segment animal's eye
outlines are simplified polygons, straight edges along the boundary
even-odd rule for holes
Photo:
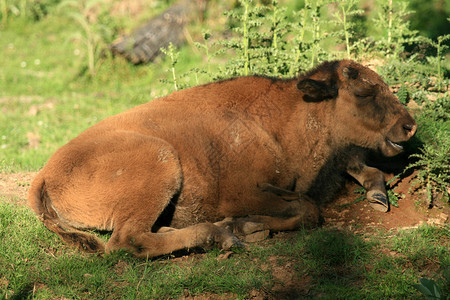
[[[375,90],[373,89],[356,89],[358,90],[354,90],[354,94],[357,98],[364,99],[370,99],[375,97]]]
[[[355,86],[354,87],[353,92],[356,97],[360,99],[370,99],[374,98],[376,94],[376,90],[375,86],[369,85],[357,85]]]
[[[374,94],[372,93],[359,93],[354,95],[357,96],[355,97],[362,99],[370,99],[374,97]]]

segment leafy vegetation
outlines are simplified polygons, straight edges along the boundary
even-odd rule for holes
[[[105,22],[105,20],[96,20],[99,18],[105,18],[108,12],[103,9],[104,3],[100,0],[87,0],[79,1],[65,0],[57,7],[63,12],[65,7],[67,12],[66,11],[67,16],[76,22],[80,26],[81,30],[74,33],[70,38],[70,39],[78,41],[86,48],[87,58],[87,67],[89,76],[95,76],[98,66],[98,62],[100,58],[101,51],[105,49],[108,43],[112,41],[111,36],[112,36],[111,29],[107,26],[109,22]],[[100,10],[95,15],[92,11],[93,9]]]
[[[420,280],[420,284],[417,284],[413,286],[420,291],[423,295],[427,297],[427,299],[445,299],[438,285],[432,280],[425,278],[421,278]]]
[[[194,41],[180,48],[168,47],[166,55],[150,65],[133,66],[120,57],[111,57],[106,46],[122,32],[130,31],[139,16],[127,22],[110,14],[111,3],[102,1],[16,0],[10,1],[0,0],[0,157],[0,172],[15,172],[39,169],[56,149],[99,120],[175,90],[219,79],[250,74],[263,74],[278,77],[292,77],[324,60],[350,58],[374,66],[405,105],[410,105],[419,126],[417,137],[406,148],[411,157],[410,170],[417,170],[413,190],[423,191],[429,205],[438,200],[449,201],[450,162],[449,35],[423,37],[409,25],[417,20],[405,1],[377,0],[378,6],[365,9],[356,0],[336,1],[261,1],[241,0],[231,9],[231,2],[210,1],[217,8],[209,10],[206,22],[188,27]],[[363,299],[416,298],[419,294],[412,286],[421,278],[419,291],[445,295],[450,293],[449,229],[426,226],[398,232],[381,232],[371,235],[326,229],[302,230],[283,239],[271,239],[225,259],[217,248],[202,255],[179,259],[175,262],[166,257],[150,261],[137,260],[124,253],[116,253],[103,257],[82,254],[65,246],[36,220],[29,210],[0,199],[0,297],[52,299],[59,298],[176,298],[184,295],[229,294],[236,298],[246,298],[253,290],[269,290],[280,283],[274,271],[291,263],[293,276],[298,279],[297,295]],[[158,13],[168,6],[170,1],[152,1],[152,11]],[[389,195],[393,205],[400,196],[393,189]],[[215,12],[227,10],[226,17]]]

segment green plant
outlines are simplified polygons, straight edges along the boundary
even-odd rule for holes
[[[380,1],[380,10],[374,21],[377,28],[382,31],[380,34],[380,39],[375,43],[384,54],[391,55],[396,59],[400,59],[400,54],[404,52],[405,44],[408,44],[419,41],[418,35],[418,31],[412,30],[410,28],[410,22],[407,18],[415,12],[408,9],[408,1],[400,0],[401,1],[385,0]]]
[[[102,13],[104,1],[98,0],[84,0],[80,1],[68,0],[64,0],[59,6],[60,11],[66,8],[65,12],[68,17],[72,19],[80,25],[81,30],[72,35],[69,39],[80,41],[85,46],[87,54],[87,66],[90,77],[95,77],[98,67],[98,62],[103,50],[111,39],[112,34],[110,29],[99,21],[99,17]],[[99,10],[98,15],[94,15],[96,10]]]
[[[304,16],[309,16],[311,25],[306,27],[306,31],[308,28],[312,37],[309,44],[310,52],[309,64],[308,68],[311,68],[318,63],[330,57],[324,50],[321,46],[323,40],[328,37],[328,34],[323,30],[325,25],[330,22],[326,18],[322,18],[321,12],[325,2],[323,1],[315,1],[310,5],[304,5],[307,12]],[[307,25],[308,21],[305,22]]]
[[[392,184],[395,182],[399,182],[397,181],[400,180],[402,173],[396,175],[395,176],[386,182],[387,189],[387,193],[388,199],[391,205],[396,206],[394,207],[399,207],[398,202],[398,200],[404,197],[404,195],[398,192],[396,192],[396,184]]]
[[[440,299],[445,300],[446,298],[442,293],[439,287],[433,280],[425,278],[420,278],[422,279],[419,279],[420,284],[414,284],[413,286],[419,291],[428,299],[436,299],[436,300]]]
[[[249,0],[240,0],[241,6],[231,11],[226,12],[234,27],[232,29],[238,34],[232,39],[220,42],[221,46],[234,52],[234,58],[228,60],[224,69],[220,70],[218,78],[234,76],[244,76],[252,74],[261,74],[278,77],[293,76],[297,75],[299,70],[309,68],[322,61],[333,57],[324,50],[322,43],[330,37],[325,31],[330,21],[322,17],[323,11],[328,2],[322,1],[311,2],[307,0],[304,7],[291,16],[285,7],[280,6],[279,2],[274,0],[266,5],[258,5]]]
[[[430,39],[426,41],[436,49],[436,56],[434,57],[428,56],[427,58],[428,62],[436,68],[436,74],[437,78],[436,87],[438,91],[442,91],[444,86],[444,73],[442,63],[445,58],[446,51],[450,48],[446,43],[446,41],[450,40],[450,34],[446,34],[448,35],[439,36],[436,42]]]
[[[194,45],[203,52],[206,58],[207,63],[206,70],[198,67],[196,67],[190,70],[187,75],[190,74],[194,74],[195,78],[195,84],[199,84],[205,81],[209,82],[219,78],[218,74],[213,73],[212,60],[222,54],[226,49],[224,48],[219,48],[218,50],[214,51],[213,47],[218,44],[214,42],[212,43],[208,43],[211,38],[211,34],[209,30],[202,30],[203,43],[195,42]],[[204,81],[200,80],[201,75],[205,75],[201,77]]]
[[[0,0],[0,14],[2,21],[2,26],[6,25],[10,16],[18,17],[29,20],[36,21],[40,20],[44,17],[58,4],[60,0]]]
[[[0,0],[0,10],[2,18],[2,26],[4,27],[6,24],[7,23],[9,10],[6,0]]]
[[[448,184],[450,181],[450,137],[446,131],[442,132],[437,132],[435,138],[437,142],[435,142],[424,144],[422,149],[420,149],[421,153],[415,153],[410,156],[416,160],[405,169],[405,172],[411,169],[417,169],[416,179],[411,188],[416,187],[424,187],[426,192],[426,198],[430,206],[433,206],[433,201],[440,195],[442,195],[443,199],[449,201],[449,195]]]
[[[399,179],[402,174],[400,173],[395,176],[386,182],[386,187],[388,199],[390,204],[396,207],[398,207],[398,200],[402,198],[403,198],[404,195],[395,191],[396,187],[396,186],[392,184],[397,180]],[[366,198],[366,191],[362,186],[358,186],[353,192],[355,194],[360,195],[354,200],[354,204],[365,200]]]
[[[361,9],[359,9],[359,0],[347,0],[345,1],[338,1],[338,9],[333,15],[337,23],[342,29],[337,31],[336,34],[342,34],[344,37],[347,58],[350,59],[351,57],[352,46],[351,39],[355,39],[355,28],[356,24],[353,22],[351,22],[351,18],[356,16],[360,16],[365,12]]]
[[[213,56],[210,52],[210,48],[208,44],[208,40],[210,39],[211,35],[209,31],[203,31],[202,34],[203,40],[203,44],[198,42],[195,42],[195,46],[200,49],[202,49],[205,51],[205,55],[207,59],[207,71],[206,71],[209,76],[211,76],[211,60],[213,57]]]
[[[172,76],[172,80],[169,82],[173,84],[174,90],[177,91],[180,87],[181,89],[180,84],[177,77],[175,66],[177,65],[180,52],[176,50],[175,46],[174,46],[171,42],[167,48],[161,48],[161,50],[164,54],[170,58],[170,67],[169,71],[170,71]],[[163,80],[163,82],[168,82],[170,81]]]
[[[258,49],[264,46],[254,41],[260,38],[258,30],[262,25],[264,21],[263,15],[265,10],[268,9],[264,6],[258,6],[252,5],[253,0],[239,0],[239,2],[242,7],[234,10],[225,12],[226,16],[238,22],[238,25],[232,29],[239,35],[231,40],[221,42],[221,45],[228,49],[232,49],[236,53],[236,57],[227,63],[224,74],[226,76],[245,76],[257,73],[256,69],[255,58],[261,53],[258,53]]]
[[[353,193],[358,195],[358,196],[354,201],[354,203],[357,203],[365,200],[366,198],[366,191],[362,186],[358,186],[353,192]]]

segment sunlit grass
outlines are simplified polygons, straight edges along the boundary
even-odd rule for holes
[[[217,249],[209,250],[204,254],[177,259],[166,257],[150,260],[137,259],[122,251],[104,256],[85,254],[65,245],[52,233],[41,224],[28,208],[8,203],[0,198],[0,265],[0,296],[25,298],[52,299],[61,297],[98,299],[126,297],[136,299],[177,298],[183,295],[197,295],[204,294],[217,295],[226,294],[243,299],[253,290],[269,290],[277,281],[275,274],[280,266],[289,265],[292,272],[291,276],[300,283],[305,279],[309,297],[320,295],[325,298],[366,299],[383,299],[414,298],[418,295],[412,286],[421,277],[433,278],[441,287],[444,292],[448,292],[445,280],[445,270],[450,267],[449,228],[440,228],[425,226],[395,233],[390,232],[362,235],[328,229],[304,230],[287,235],[276,236],[257,245],[251,245],[248,249],[238,251],[226,259],[220,259],[222,252]]]

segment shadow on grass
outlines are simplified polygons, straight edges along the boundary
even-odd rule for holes
[[[311,275],[316,283],[317,288],[315,296],[354,296],[358,293],[355,289],[355,285],[361,280],[365,271],[364,267],[365,261],[369,258],[373,246],[353,234],[335,230],[319,230],[313,232],[308,236],[305,244],[306,262],[309,266]]]
[[[307,299],[321,297],[328,299],[355,299],[364,293],[357,287],[365,284],[366,265],[373,254],[375,246],[373,242],[363,240],[362,238],[349,232],[322,228],[313,230],[301,230],[297,232],[280,234],[281,238],[276,237],[275,245],[266,249],[265,260],[274,259],[282,262],[272,268],[275,279],[275,284],[270,294],[274,299]],[[274,273],[279,272],[294,273],[284,278]]]

